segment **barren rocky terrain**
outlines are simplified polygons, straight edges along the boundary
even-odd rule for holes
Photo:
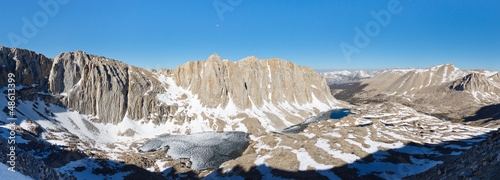
[[[91,55],[81,51],[62,53],[53,59],[27,50],[0,46],[0,74],[16,73],[16,113],[18,119],[15,131],[20,165],[15,169],[28,177],[36,179],[217,179],[232,178],[271,179],[275,178],[292,179],[400,179],[412,176],[430,178],[433,171],[443,175],[443,167],[458,158],[466,164],[446,170],[445,177],[486,177],[494,168],[474,168],[476,151],[487,154],[481,162],[495,166],[497,136],[500,97],[498,72],[479,70],[461,70],[450,64],[423,69],[395,69],[382,71],[356,84],[350,84],[331,92],[324,78],[310,68],[279,59],[264,60],[250,57],[235,62],[221,59],[216,53],[201,61],[189,62],[174,69],[145,70],[106,57]],[[0,143],[5,144],[10,135],[8,116],[7,81],[0,79],[1,99]],[[336,118],[324,114],[336,109],[348,109],[352,114]],[[278,133],[284,128],[305,123],[304,129],[293,133]],[[226,142],[244,142],[241,147],[226,146]],[[2,144],[0,151],[6,154],[9,150]],[[230,135],[238,130],[237,141]],[[206,166],[200,165],[207,162],[217,162]],[[3,164],[7,164],[7,159],[0,159]],[[470,172],[462,169],[472,168]]]
[[[424,69],[391,69],[382,71],[372,78],[355,83],[343,85],[335,85],[337,89],[332,91],[335,97],[339,99],[354,103],[387,102],[398,102],[409,106],[421,112],[457,122],[464,122],[476,125],[495,127],[500,123],[495,120],[498,115],[499,110],[497,106],[500,101],[500,91],[498,81],[499,73],[495,71],[479,70],[463,70],[456,67],[452,64],[447,64]]]
[[[497,179],[500,174],[500,153],[498,152],[500,148],[500,131],[498,130],[488,135],[488,138],[472,148],[465,151],[460,156],[447,159],[444,163],[436,166],[423,173],[405,178],[408,179]]]

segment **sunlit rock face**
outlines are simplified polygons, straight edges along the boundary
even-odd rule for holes
[[[119,61],[110,59],[100,56],[90,55],[80,51],[74,52],[62,53],[55,58],[49,77],[48,91],[53,94],[57,94],[61,93],[67,96],[63,99],[63,103],[68,107],[78,111],[84,114],[90,114],[99,117],[96,121],[104,123],[109,123],[116,124],[122,121],[126,113],[131,119],[138,119],[147,118],[150,113],[156,113],[169,114],[173,109],[168,106],[156,106],[161,103],[157,100],[155,95],[164,91],[163,87],[150,71],[128,65]],[[167,118],[163,116],[155,119],[156,122],[164,122]]]
[[[188,62],[172,70],[147,70],[129,65],[109,58],[88,54],[82,51],[62,53],[53,59],[22,49],[1,47],[1,60],[7,67],[1,70],[4,75],[8,69],[24,69],[17,72],[23,86],[34,86],[30,92],[24,90],[25,94],[30,94],[32,101],[42,94],[45,101],[56,103],[79,113],[93,116],[89,121],[106,124],[118,124],[127,119],[149,123],[170,125],[163,133],[173,133],[188,134],[194,132],[232,130],[251,132],[261,132],[284,128],[291,125],[300,123],[306,118],[317,115],[322,111],[326,111],[342,105],[331,94],[325,80],[309,67],[305,67],[280,59],[261,60],[254,57],[250,57],[234,62],[221,59],[216,53],[203,61]],[[139,131],[130,129],[128,134],[132,136]],[[1,84],[7,84],[2,80]]]
[[[227,60],[222,60],[217,54],[213,54],[207,60],[203,61],[188,62],[172,71],[172,75],[176,81],[178,85],[186,89],[190,89],[193,93],[198,94],[203,105],[209,107],[226,106],[231,99],[237,107],[243,109],[252,107],[252,105],[260,107],[265,103],[269,103],[274,104],[286,102],[295,102],[299,104],[313,103],[313,95],[322,102],[327,103],[328,100],[334,101],[334,98],[329,94],[329,90],[325,80],[309,67],[299,66],[285,60],[277,59],[260,60],[252,56],[235,62]]]

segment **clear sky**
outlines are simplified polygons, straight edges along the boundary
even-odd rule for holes
[[[346,69],[350,70],[365,69],[369,70],[399,67],[428,67],[452,62],[458,67],[464,69],[486,69],[500,71],[500,1],[465,0],[461,1],[443,0],[434,1],[386,0],[375,1],[345,0],[276,0],[272,1],[256,0],[218,0],[144,1],[114,0],[102,1],[64,0],[45,0],[35,1],[1,0],[0,5],[0,45],[11,47],[14,46],[36,51],[52,58],[63,52],[82,50],[88,53],[105,56],[147,69],[167,68],[171,69],[188,61],[203,60],[213,53],[218,53],[222,58],[234,61],[253,55],[261,59],[280,58],[321,71]],[[379,22],[370,12],[379,13]],[[49,6],[42,5],[38,2],[48,2]],[[390,20],[384,15],[390,14]],[[361,33],[355,31],[357,26]]]

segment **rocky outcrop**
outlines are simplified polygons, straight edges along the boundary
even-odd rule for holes
[[[465,91],[463,90],[472,91],[477,91],[486,92],[497,91],[497,88],[489,81],[485,75],[476,73],[473,73],[466,76],[461,79],[454,81],[450,87],[450,89],[453,89],[459,91]]]
[[[36,148],[46,147],[47,144],[38,140],[35,140],[28,145],[20,143],[16,145],[16,162],[14,170],[25,175],[35,179],[60,180],[75,180],[76,178],[72,175],[62,173],[56,170],[52,167],[44,163],[44,161],[36,157],[32,154],[41,150]],[[11,144],[9,144],[7,139],[0,135],[0,153],[5,154],[4,156],[0,156],[0,162],[7,165],[7,161],[10,161],[10,156],[5,155],[11,152],[10,150]],[[23,131],[22,131],[20,127],[16,127],[16,130],[21,131],[16,133],[23,135],[21,136],[24,137],[30,136],[26,139],[37,139],[35,137]],[[54,148],[46,151],[45,153],[49,153],[54,152],[59,150]],[[0,132],[1,132],[8,129],[0,128]]]
[[[85,114],[90,114],[98,117],[95,121],[106,123],[111,123],[115,124],[121,122],[127,113],[130,118],[135,119],[148,118],[150,112],[155,112],[165,114],[169,114],[171,108],[164,106],[157,106],[156,94],[164,91],[160,82],[155,78],[151,72],[140,68],[134,67],[118,61],[100,56],[90,55],[80,51],[75,52],[63,53],[55,58],[51,71],[48,85],[50,93],[57,94],[61,93],[67,95],[62,101],[64,105]],[[166,119],[155,119],[157,123],[167,120]],[[150,93],[146,93],[149,89]]]
[[[97,116],[96,121],[115,124],[121,122],[126,113],[132,119],[148,119],[149,113],[153,111],[157,113],[168,114],[176,109],[171,107],[157,104],[156,93],[162,92],[164,88],[151,72],[143,69],[131,66],[121,62],[100,56],[90,55],[82,51],[63,53],[52,59],[25,49],[0,47],[0,76],[7,77],[7,73],[15,73],[16,86],[25,86],[16,92],[22,99],[29,100],[35,99],[40,95],[48,102],[60,102],[65,106],[81,113]],[[154,118],[155,123],[165,122],[168,116]],[[0,82],[0,87],[7,86],[7,78],[2,78]],[[50,92],[53,96],[43,96]],[[151,91],[149,96],[144,93]]]
[[[126,112],[126,98],[128,94],[128,66],[122,63],[102,57],[92,56],[80,51],[73,53],[63,53],[57,56],[54,60],[49,80],[49,92],[56,94],[63,93],[68,95],[63,101],[65,105],[79,111],[84,114],[91,114],[97,116],[105,122],[116,123],[120,122],[123,118]]]
[[[43,91],[45,87],[43,86],[37,86],[46,84],[48,79],[49,74],[52,64],[52,60],[48,58],[41,54],[36,54],[35,52],[23,49],[15,48],[8,48],[0,45],[0,74],[2,78],[0,80],[0,87],[7,86],[8,82],[8,73],[14,73],[17,81],[15,84],[17,85],[38,87],[38,91]]]
[[[40,137],[43,131],[44,131],[42,127],[37,123],[34,121],[30,119],[27,120],[23,122],[26,124],[23,124],[25,130],[32,134],[36,137]]]
[[[178,85],[186,89],[190,90],[199,97],[203,105],[213,108],[220,106],[225,107],[229,101],[233,101],[237,107],[243,109],[250,108],[254,105],[261,108],[265,103],[276,104],[287,102],[302,104],[312,103],[314,99],[313,94],[317,100],[324,102],[335,100],[329,93],[329,89],[324,79],[309,67],[298,66],[293,63],[279,59],[260,60],[252,56],[235,62],[227,60],[222,60],[217,54],[213,54],[206,61],[201,61],[189,62],[180,66],[171,72]]]

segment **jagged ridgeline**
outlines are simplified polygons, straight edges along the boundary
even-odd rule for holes
[[[128,119],[144,123],[163,124],[171,125],[163,133],[185,133],[207,131],[240,130],[248,132],[256,132],[279,129],[302,122],[305,118],[316,115],[321,111],[329,110],[340,105],[331,94],[325,80],[309,67],[305,67],[280,59],[261,60],[254,57],[249,57],[235,62],[221,59],[217,54],[211,55],[207,60],[188,62],[172,70],[147,70],[104,57],[88,54],[82,51],[62,53],[53,59],[24,49],[4,47],[0,46],[0,72],[4,78],[8,72],[16,73],[17,86],[25,86],[19,91],[22,101],[41,99],[45,102],[59,105],[86,115],[92,115],[91,121],[95,123],[119,124]],[[132,137],[138,129],[131,130],[127,134]],[[6,79],[0,81],[0,87],[6,86]]]

